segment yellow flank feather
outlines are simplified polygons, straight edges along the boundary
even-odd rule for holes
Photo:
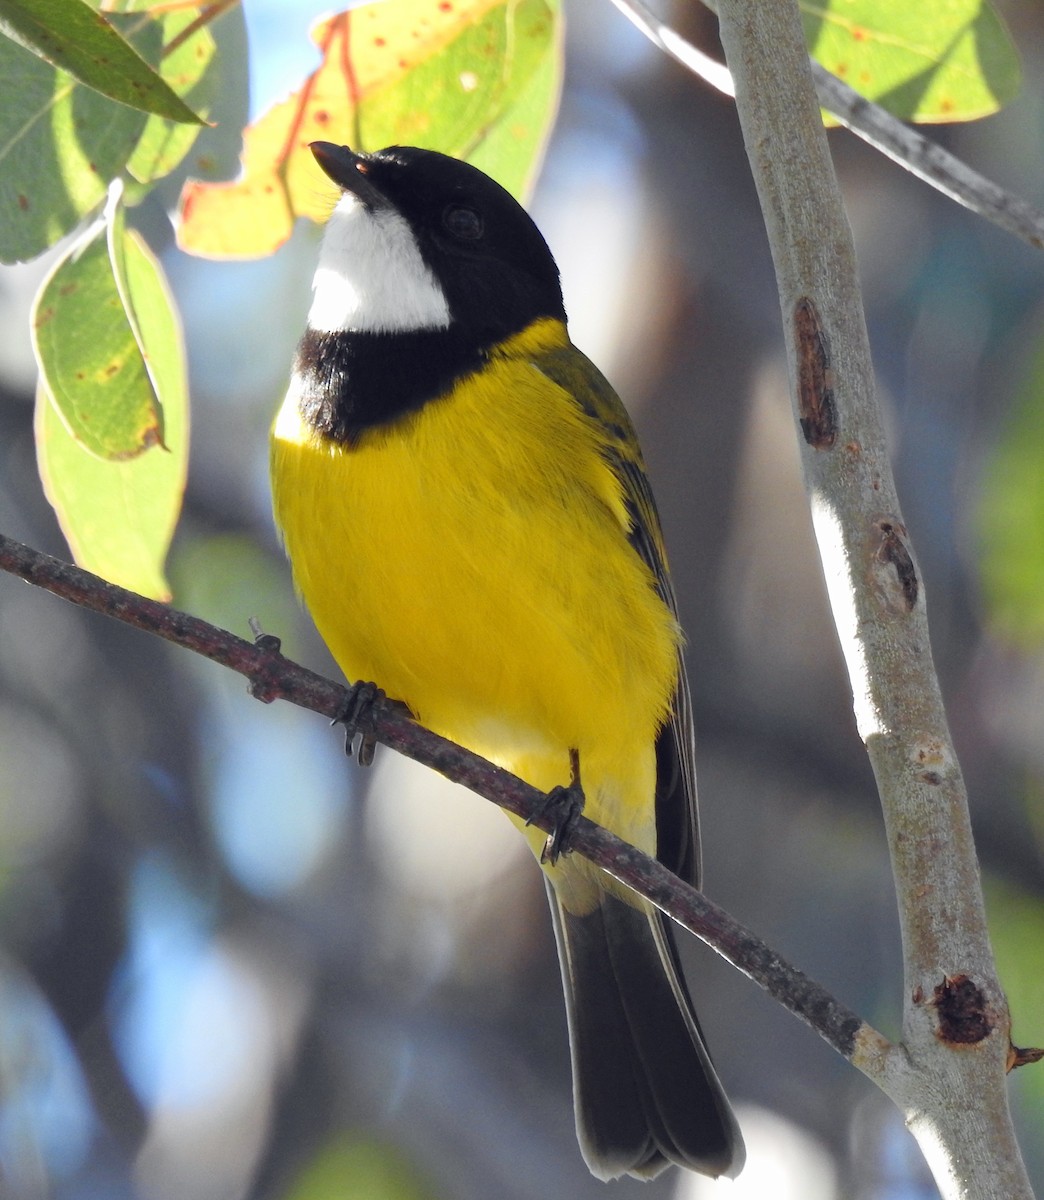
[[[299,590],[332,653],[350,680],[371,680],[408,705],[421,723],[508,768],[543,790],[569,781],[569,749],[578,748],[588,816],[654,854],[655,738],[669,713],[677,681],[679,634],[672,612],[656,592],[657,574],[665,578],[660,540],[627,416],[594,368],[572,349],[582,366],[565,388],[551,378],[569,340],[562,322],[542,319],[500,347],[486,368],[460,382],[451,394],[388,426],[366,432],[351,447],[320,438],[302,422],[292,393],[277,417],[273,435],[274,504]],[[594,904],[593,873],[576,859],[551,869],[561,898],[570,911],[585,912]],[[654,553],[655,574],[628,540],[634,518]],[[545,835],[529,831],[536,848]]]

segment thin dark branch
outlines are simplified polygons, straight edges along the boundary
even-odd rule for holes
[[[819,1033],[833,1048],[874,1078],[891,1047],[886,1040],[821,986],[785,960],[750,931],[660,863],[582,816],[570,832],[569,846],[632,888],[706,943]],[[247,677],[252,694],[267,703],[279,698],[334,719],[343,711],[349,689],[296,664],[270,648],[271,639],[263,636],[254,644],[195,617],[113,585],[88,572],[0,535],[0,568],[69,601],[180,645]],[[414,723],[394,701],[378,700],[373,711],[371,733],[384,745],[418,761],[550,833],[554,817],[545,811],[545,795],[500,767]]]
[[[819,64],[813,61],[812,70],[819,100],[847,129],[880,151],[899,165],[951,199],[1037,249],[1044,247],[1044,213],[1025,200],[1001,187],[956,156],[863,97]]]
[[[1044,213],[1022,198],[1006,190],[860,94],[813,59],[811,66],[820,104],[848,130],[945,195],[1039,250],[1044,244]],[[694,46],[653,13],[642,0],[611,0],[615,5],[644,35],[670,57],[724,94],[734,98],[735,90],[729,69]],[[716,12],[717,0],[708,0],[708,7]]]

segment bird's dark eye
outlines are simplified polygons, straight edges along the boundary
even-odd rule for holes
[[[474,241],[479,239],[483,234],[484,229],[482,217],[478,211],[469,206],[453,204],[449,206],[444,210],[442,219],[445,229],[454,237],[462,241]]]

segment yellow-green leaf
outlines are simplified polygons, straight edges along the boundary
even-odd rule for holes
[[[125,105],[181,122],[200,124],[201,120],[121,35],[106,18],[82,0],[0,0],[0,30],[30,51],[67,72],[83,84]]]
[[[367,1200],[432,1200],[434,1194],[412,1170],[392,1146],[367,1139],[351,1139],[342,1135],[329,1142],[307,1166],[285,1196],[285,1200],[344,1200],[358,1197]]]
[[[413,144],[471,159],[486,154],[486,163],[507,186],[520,191],[530,176],[553,117],[559,84],[561,56],[557,0],[387,0],[325,18],[311,32],[323,56],[319,67],[290,98],[272,107],[244,133],[243,176],[234,184],[188,183],[182,196],[178,243],[189,252],[217,257],[248,257],[269,253],[285,241],[298,215],[324,220],[333,199],[331,187],[306,150],[311,140],[333,140],[371,151],[392,144]]]
[[[1001,19],[987,0],[827,0],[800,0],[807,42],[815,59],[853,88],[902,119],[918,122],[947,122],[971,120],[993,113],[1013,98],[1021,82],[1017,52]]]
[[[38,389],[35,424],[38,462],[45,489],[77,562],[112,581],[158,599],[170,598],[163,567],[182,500],[188,460],[187,378],[179,323],[162,270],[137,233],[124,233],[123,262],[124,282],[155,386],[163,404],[165,447],[155,446],[132,460],[104,460],[89,452],[68,430],[44,384]]]
[[[198,8],[181,8],[156,15],[161,27],[163,47],[174,46],[157,65],[167,84],[197,113],[208,118],[216,101],[220,83],[214,38],[207,25],[201,25],[181,42],[177,40],[201,14]],[[148,183],[166,176],[180,164],[195,142],[200,132],[199,127],[171,121],[152,114],[126,167],[138,182]],[[146,0],[135,0],[133,6],[136,10]]]
[[[558,5],[547,0],[518,0],[513,4],[495,6],[465,26],[450,43],[400,76],[394,74],[375,87],[357,107],[358,145],[367,151],[393,144],[418,145],[474,161],[518,194],[525,188],[555,112],[560,82],[561,55]],[[360,25],[367,16],[376,21],[382,6],[372,6],[355,14]]]
[[[118,205],[113,205],[108,219],[95,223],[56,265],[37,294],[32,317],[33,341],[37,362],[46,388],[71,435],[90,452],[102,458],[116,460],[131,458],[164,441],[163,412],[120,288],[119,268],[126,244]]]
[[[533,186],[547,140],[554,123],[561,91],[563,60],[559,43],[563,34],[558,0],[547,0],[554,19],[552,43],[540,59],[528,82],[515,93],[499,118],[466,156],[470,162],[494,178],[521,200],[527,198]]]
[[[145,126],[147,116],[85,87],[6,38],[0,36],[0,72],[5,100],[0,105],[0,208],[5,216],[0,225],[0,262],[16,262],[36,256],[72,230],[103,202],[109,182],[118,176]],[[159,50],[159,26],[154,23],[140,33],[142,46],[151,39]]]

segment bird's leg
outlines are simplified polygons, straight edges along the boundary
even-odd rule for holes
[[[570,772],[570,784],[556,787],[549,791],[537,815],[541,816],[554,809],[555,815],[553,828],[547,838],[541,854],[540,863],[554,865],[562,853],[567,853],[569,836],[584,808],[584,796],[580,776],[580,758],[578,749],[572,747],[569,752]]]
[[[352,758],[354,739],[359,736],[357,759],[360,766],[369,766],[373,761],[376,739],[373,729],[373,710],[376,703],[385,698],[385,693],[373,682],[359,681],[349,686],[344,702],[331,724],[342,724],[345,729],[345,753]]]

